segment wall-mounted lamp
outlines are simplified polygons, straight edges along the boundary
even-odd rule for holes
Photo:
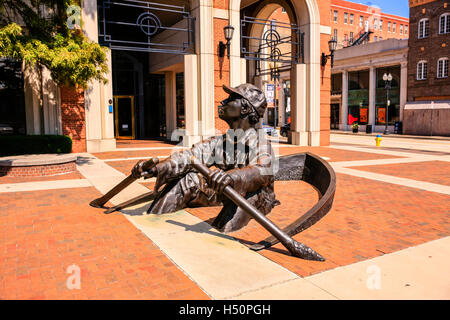
[[[331,67],[333,67],[334,63],[334,51],[336,50],[337,42],[333,37],[328,43],[329,47],[330,55],[325,55],[325,53],[322,53],[321,64],[321,65],[323,68],[326,64],[329,58],[331,58]]]
[[[230,57],[230,42],[233,36],[234,28],[233,26],[229,25],[228,25],[224,27],[224,32],[225,38],[227,41],[225,45],[221,40],[219,43],[219,57],[224,57],[225,53],[225,50],[227,50],[227,54],[228,60]]]

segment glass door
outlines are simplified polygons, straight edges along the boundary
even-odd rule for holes
[[[114,106],[115,128],[115,135],[116,139],[135,139],[135,133],[134,96],[114,96]]]

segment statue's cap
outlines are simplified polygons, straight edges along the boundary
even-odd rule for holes
[[[265,96],[263,91],[254,85],[246,83],[233,88],[225,85],[223,85],[223,90],[229,94],[236,94],[242,97],[248,101],[257,111],[261,115],[263,115],[267,104]]]

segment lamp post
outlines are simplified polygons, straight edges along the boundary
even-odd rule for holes
[[[383,80],[385,81],[386,99],[386,108],[385,123],[385,127],[384,134],[387,135],[389,134],[388,125],[388,113],[390,104],[389,95],[389,91],[391,88],[391,83],[393,78],[391,74],[392,73],[386,74],[386,72],[383,76]]]
[[[337,45],[337,43],[336,39],[332,38],[328,43],[329,47],[330,55],[325,55],[325,53],[322,53],[321,62],[322,67],[324,67],[326,64],[328,60],[328,58],[331,58],[331,67],[333,67],[334,63],[334,53],[336,49]]]

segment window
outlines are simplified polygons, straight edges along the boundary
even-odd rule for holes
[[[282,9],[282,13],[287,13],[285,8],[283,6]]]
[[[439,29],[439,34],[445,34],[450,33],[450,13],[446,13],[440,16]]]
[[[379,41],[383,41],[381,40],[383,39],[380,35],[379,40]]]
[[[344,15],[344,24],[347,24],[348,22],[348,13],[345,12]]]
[[[428,37],[429,35],[429,20],[426,18],[419,21],[418,33],[418,37],[419,39]]]
[[[408,35],[408,27],[409,26],[405,25],[405,33],[404,31],[405,35]]]
[[[380,20],[379,28],[381,32],[382,29],[383,31],[383,20]]]
[[[447,78],[449,75],[449,59],[447,58],[440,58],[438,61],[437,74],[437,78]]]
[[[350,14],[350,24],[353,25],[354,21],[354,14]]]
[[[354,33],[352,32],[350,32],[350,42],[353,43],[354,39]]]
[[[396,24],[394,21],[393,26],[393,33],[396,33]]]
[[[377,36],[374,36],[374,42],[377,42],[377,38],[378,40]]]
[[[359,16],[359,26],[362,27],[363,27],[363,24],[364,20],[363,16]]]
[[[403,26],[401,23],[400,28],[400,34],[403,34]]]
[[[391,22],[388,22],[388,32],[392,31],[391,30]]]
[[[375,19],[374,22],[374,29],[377,30],[378,28],[378,19]]]
[[[338,11],[335,10],[334,13],[334,22],[337,23],[338,19]]]
[[[420,61],[417,66],[417,80],[426,80],[427,78],[427,70],[428,68],[427,61]]]
[[[333,36],[334,40],[336,40],[338,43],[338,30],[336,29],[334,29],[334,38]]]

